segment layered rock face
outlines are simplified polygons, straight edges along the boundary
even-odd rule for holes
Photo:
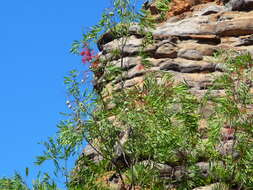
[[[176,81],[181,81],[185,82],[189,85],[196,95],[202,94],[215,77],[220,75],[222,71],[222,64],[213,60],[213,54],[220,49],[246,51],[253,53],[253,11],[227,11],[228,7],[219,5],[215,2],[201,4],[191,7],[191,12],[186,12],[182,15],[171,17],[163,23],[159,24],[151,31],[154,38],[154,43],[143,50],[150,56],[147,60],[151,63],[147,69],[142,63],[142,59],[138,55],[142,48],[143,39],[139,31],[138,26],[133,25],[130,29],[132,35],[128,38],[123,50],[123,62],[111,55],[112,50],[117,50],[121,43],[121,39],[114,39],[108,34],[104,35],[99,44],[102,59],[111,59],[106,65],[112,65],[120,67],[124,70],[123,75],[124,87],[128,88],[142,82],[146,72],[159,71],[172,73]],[[105,79],[104,74],[108,72],[105,68],[103,72],[96,76],[96,87],[101,86],[100,90],[112,90],[112,85],[115,91],[122,87],[121,80],[117,79],[111,81]]]
[[[110,33],[105,34],[99,42],[98,46],[101,51],[100,58],[105,60],[109,60],[100,72],[95,75],[95,88],[103,93],[105,100],[114,91],[124,88],[130,88],[136,85],[141,85],[147,73],[159,71],[173,74],[175,82],[182,82],[187,83],[192,93],[198,97],[202,96],[215,78],[223,73],[223,63],[214,59],[213,54],[221,49],[227,50],[246,51],[253,55],[253,11],[250,11],[252,7],[253,1],[248,0],[242,1],[232,1],[219,2],[213,1],[200,1],[193,3],[189,1],[190,8],[184,9],[173,16],[169,17],[167,21],[157,24],[156,28],[148,30],[152,33],[155,42],[143,49],[142,45],[144,40],[138,25],[133,25],[130,29],[131,36],[127,38],[125,45],[122,49],[123,55],[123,59],[112,55],[112,52],[117,50],[125,39],[114,39]],[[110,72],[106,66],[115,66],[123,70],[120,77],[107,78],[107,74]],[[98,156],[87,146],[86,154],[95,160],[99,160]],[[171,175],[171,168],[165,165],[161,165],[161,173]],[[227,142],[220,151],[225,153],[233,145],[232,140]],[[147,67],[138,53],[143,52],[149,55],[147,59],[148,65]],[[208,163],[200,163],[199,166],[204,171],[208,170]],[[218,95],[223,94],[223,90],[217,90],[212,92]],[[200,127],[205,127],[204,120]],[[179,167],[178,172],[182,170]],[[210,186],[210,189],[214,186]]]

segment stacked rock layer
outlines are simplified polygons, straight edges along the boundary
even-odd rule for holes
[[[95,76],[95,88],[101,92],[106,99],[114,91],[122,88],[129,88],[142,83],[147,73],[155,71],[160,71],[173,74],[175,82],[184,82],[188,84],[192,93],[198,97],[204,95],[208,87],[216,77],[221,75],[223,71],[223,63],[218,61],[213,58],[214,53],[221,49],[227,50],[246,51],[253,55],[253,11],[251,11],[252,1],[244,1],[240,4],[236,4],[235,1],[230,1],[226,6],[219,2],[206,1],[202,4],[200,0],[199,3],[191,4],[192,6],[179,14],[172,16],[162,23],[159,24],[153,29],[149,31],[153,34],[154,43],[142,49],[143,37],[139,31],[138,25],[133,25],[130,29],[131,36],[127,40],[123,49],[123,59],[117,59],[117,56],[113,56],[112,52],[117,50],[123,39],[114,39],[110,33],[105,33],[97,45],[101,51],[100,59],[111,60],[103,66],[104,70]],[[116,77],[111,80],[106,78],[108,72],[107,67],[109,65],[118,67],[124,71],[120,77]],[[89,146],[85,149],[84,153],[95,160],[100,158]],[[149,66],[143,65],[142,59],[139,55],[140,51],[146,52],[149,56],[148,60]],[[161,172],[168,173],[171,175],[170,166],[161,165]],[[208,163],[200,163],[199,166],[204,172],[208,167]],[[218,95],[224,93],[223,90],[216,90],[212,92]],[[200,123],[200,128],[205,126],[205,122]],[[229,150],[229,143],[226,145]]]

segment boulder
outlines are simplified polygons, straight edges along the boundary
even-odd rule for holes
[[[208,43],[209,39],[203,38],[202,36],[202,38],[191,40],[186,40],[182,41],[178,44],[177,45],[178,49],[186,51],[187,50],[195,50],[197,53],[198,55],[199,53],[202,60],[203,56],[212,56],[214,53],[216,49],[216,46],[214,45],[202,43],[200,42],[202,41],[206,41],[206,43]],[[215,39],[211,39],[210,41],[215,41]],[[189,59],[191,59],[190,56]]]
[[[158,48],[155,53],[154,57],[157,58],[176,58],[177,56],[177,47],[175,47],[175,45],[171,43],[166,43],[162,45],[158,47]]]
[[[174,72],[170,72],[174,77],[175,83],[180,83],[182,82],[187,84],[190,88],[199,89],[205,89],[209,86],[211,86],[214,79],[222,74],[221,72],[214,72],[210,74],[211,73],[186,73]]]
[[[253,24],[251,21],[253,18],[253,12],[244,13],[238,12],[225,12],[216,14],[185,18],[185,19],[176,22],[170,23],[172,22],[166,22],[157,27],[153,32],[154,38],[160,39],[165,38],[171,36],[180,36],[203,35],[207,35],[230,36],[235,36],[253,34]]]
[[[134,67],[139,64],[141,64],[141,60],[142,58],[138,56],[136,57],[124,57],[122,60],[120,59],[112,61],[108,64],[113,65],[114,65],[114,66],[122,68],[123,70],[130,69],[133,67]]]
[[[187,73],[204,72],[214,72],[215,70],[216,65],[214,63],[202,61],[195,61],[179,58],[175,59],[166,59],[162,62],[160,64],[160,70],[170,70],[183,73]]]
[[[179,49],[178,56],[179,57],[191,60],[201,60],[203,59],[203,55],[199,51],[191,49],[181,49],[180,51]]]
[[[105,53],[112,53],[114,51],[118,51],[119,54],[121,50],[122,50],[124,54],[129,55],[135,54],[140,51],[140,49],[142,46],[142,39],[135,36],[131,36],[128,38],[124,38],[116,39],[110,42],[105,44],[103,48]],[[123,49],[120,48],[124,47],[123,48]]]
[[[215,14],[221,12],[225,10],[224,6],[215,5],[211,5],[211,6],[206,7],[200,11],[198,12],[197,12],[196,16],[202,16],[206,15]]]

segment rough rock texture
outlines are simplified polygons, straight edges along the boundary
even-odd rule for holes
[[[206,92],[206,88],[211,85],[214,78],[222,74],[223,70],[222,64],[214,60],[211,55],[219,49],[247,51],[253,55],[253,10],[253,0],[236,0],[215,2],[211,0],[201,1],[189,1],[185,0],[181,2],[175,0],[173,6],[181,4],[172,13],[170,12],[171,17],[166,21],[157,25],[157,27],[151,31],[155,40],[153,44],[143,50],[151,56],[147,59],[150,65],[147,67],[143,64],[141,59],[138,55],[142,48],[142,38],[138,31],[138,26],[134,24],[131,30],[131,35],[123,49],[123,62],[118,58],[111,55],[112,50],[117,50],[122,39],[115,39],[108,33],[104,35],[99,42],[98,46],[102,53],[100,58],[111,58],[107,64],[122,68],[123,72],[123,84],[121,79],[117,78],[111,79],[106,78],[107,69],[95,76],[95,88],[103,92],[105,98],[109,96],[112,91],[124,88],[129,88],[142,83],[144,79],[145,74],[154,71],[160,71],[170,73],[174,76],[174,80],[180,82],[185,82],[191,87],[190,91],[199,98]],[[228,154],[231,150],[233,142],[233,134],[227,134],[225,127],[222,133],[224,140],[217,149],[223,154]],[[159,164],[157,166],[160,170],[161,176],[172,175],[172,170],[171,166]],[[197,164],[202,169],[204,176],[208,171],[208,163],[202,162]],[[150,8],[153,14],[158,14],[154,4],[145,4],[146,8]],[[224,94],[223,89],[218,89],[211,92],[217,96]],[[89,147],[84,153],[91,157],[96,157],[95,153],[91,151]],[[207,127],[205,120],[201,120],[199,130],[203,130]],[[177,168],[173,170],[175,176],[179,176],[183,169]],[[216,184],[210,186],[194,189],[197,190],[208,190],[213,188]],[[203,115],[208,114],[211,110],[205,109]],[[120,155],[120,147],[117,145],[117,151]],[[126,132],[124,138],[129,134]]]
[[[124,73],[125,87],[130,87],[142,81],[142,76],[149,72],[159,70],[169,72],[174,74],[176,80],[186,82],[194,89],[196,94],[202,94],[198,91],[204,90],[208,86],[215,76],[219,75],[222,71],[222,65],[214,61],[212,57],[213,53],[219,49],[223,49],[246,50],[253,54],[253,11],[224,11],[226,7],[218,5],[214,2],[193,6],[190,13],[182,19],[174,20],[169,19],[165,22],[160,24],[152,31],[155,41],[153,45],[148,46],[145,50],[151,56],[148,59],[152,66],[148,68],[141,66],[141,58],[137,56],[141,49],[142,39],[138,33],[138,27],[136,26],[131,30],[133,35],[129,39],[124,47],[123,53],[125,57],[123,63],[118,59],[113,57],[110,52],[117,49],[122,39],[113,39],[106,34],[101,41],[106,43],[99,43],[102,53],[102,57],[109,57],[113,60],[108,64],[121,67],[125,70]],[[120,80],[106,81],[103,74],[102,77],[96,78],[96,85],[103,88],[109,84],[113,84],[115,89],[119,89]],[[243,1],[246,3],[250,1]]]

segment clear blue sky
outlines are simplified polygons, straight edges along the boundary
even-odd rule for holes
[[[55,126],[61,117],[58,113],[66,110],[66,103],[65,89],[63,82],[63,77],[72,69],[81,67],[81,57],[75,56],[68,53],[73,41],[81,39],[82,32],[88,27],[94,25],[98,21],[103,10],[110,5],[110,0],[76,0],[72,1],[68,0],[1,0],[0,6],[0,83],[0,176],[11,176],[16,170],[24,174],[25,167],[29,167],[33,178],[35,174],[35,170],[32,166],[36,156],[41,154],[42,146],[37,144],[39,142],[54,134],[56,130]]]

